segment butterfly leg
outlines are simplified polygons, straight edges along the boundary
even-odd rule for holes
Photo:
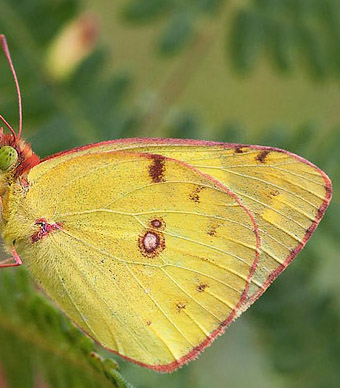
[[[13,246],[12,251],[13,257],[7,259],[1,262],[0,263],[0,270],[1,268],[16,267],[22,265],[22,261],[18,254],[17,253],[14,247]],[[13,261],[14,259],[14,263]]]

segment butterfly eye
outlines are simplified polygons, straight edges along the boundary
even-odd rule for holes
[[[18,159],[18,154],[16,150],[13,147],[9,146],[4,146],[0,148],[0,170],[5,171],[9,169],[15,164]]]

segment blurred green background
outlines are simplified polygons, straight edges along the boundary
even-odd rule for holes
[[[334,184],[333,200],[318,230],[298,258],[269,289],[264,296],[195,361],[170,375],[156,373],[133,365],[105,352],[83,336],[33,288],[23,268],[0,271],[0,388],[57,388],[126,386],[124,379],[137,387],[252,387],[256,388],[277,387],[340,387],[340,381],[340,223],[340,167],[340,0],[139,0],[0,0],[0,32],[6,35],[21,86],[24,108],[24,136],[41,157],[82,144],[108,139],[137,136],[158,137],[179,137],[277,146],[296,153],[310,160],[328,173]],[[0,55],[0,111],[15,127],[18,119],[16,93],[8,65]],[[121,375],[117,372],[115,364],[89,352],[93,351],[118,361]]]

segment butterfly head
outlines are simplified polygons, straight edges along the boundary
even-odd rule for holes
[[[26,173],[33,167],[39,163],[39,157],[32,151],[31,146],[18,136],[14,137],[12,134],[4,133],[2,128],[0,128],[0,197],[3,198],[3,197],[12,183],[18,179],[26,181]]]
[[[26,143],[23,139],[17,136],[14,137],[12,134],[8,134],[4,133],[2,128],[0,128],[0,171],[4,174],[10,174],[16,176],[16,177],[21,175],[39,163],[39,158],[32,150],[30,144]]]
[[[4,146],[0,148],[0,170],[3,171],[7,171],[15,165],[18,159],[18,154],[15,148],[10,146]]]

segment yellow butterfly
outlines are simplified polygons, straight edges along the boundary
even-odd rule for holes
[[[283,150],[267,147],[171,139],[126,139],[93,144],[57,154],[40,161],[21,137],[22,120],[20,90],[5,38],[2,34],[0,40],[13,74],[18,93],[20,121],[18,135],[1,115],[0,117],[12,133],[0,135],[0,195],[2,199],[1,231],[7,251],[13,253],[14,263],[9,259],[2,263],[2,267],[25,265],[36,282],[65,313],[85,332],[104,347],[138,364],[155,370],[169,372],[193,359],[219,335],[223,333],[226,327],[255,301],[290,263],[307,242],[323,216],[331,198],[331,183],[326,174],[307,160]]]

